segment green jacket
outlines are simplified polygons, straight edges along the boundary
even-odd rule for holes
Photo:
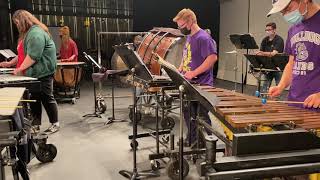
[[[54,74],[56,70],[57,65],[56,56],[56,48],[54,43],[51,37],[42,29],[38,26],[34,24],[29,30],[24,40],[24,53],[25,55],[29,55],[35,62],[33,65],[26,70],[26,75],[30,77],[39,78]]]

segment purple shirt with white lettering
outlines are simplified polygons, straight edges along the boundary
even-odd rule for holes
[[[217,48],[216,43],[207,32],[201,29],[197,32],[197,33],[191,36],[188,36],[187,39],[183,52],[183,72],[192,71],[199,67],[205,60],[208,56],[213,54],[217,54]],[[213,84],[213,71],[211,67],[210,69],[199,75],[191,81],[204,85],[208,85],[212,86]]]
[[[309,95],[320,92],[320,10],[315,15],[308,19],[298,24],[291,27],[288,33],[288,39],[287,37],[285,52],[290,55],[294,56],[294,65],[292,73],[292,81],[291,86],[288,97],[288,100],[293,101],[304,101]],[[320,109],[312,109],[315,110],[320,112]]]

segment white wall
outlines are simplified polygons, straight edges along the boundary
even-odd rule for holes
[[[286,40],[288,27],[289,27],[288,23],[284,21],[282,16],[279,14],[274,15],[268,18],[267,19],[266,15],[272,7],[271,0],[221,0],[220,7],[220,44],[219,65],[218,78],[235,82],[235,73],[234,69],[236,62],[236,54],[226,54],[225,52],[231,51],[235,49],[231,43],[229,39],[229,34],[242,33],[251,33],[255,38],[259,47],[262,40],[265,35],[265,25],[269,22],[274,22],[277,24],[277,28],[278,34]],[[236,78],[237,82],[241,82],[241,63],[246,61],[243,55],[239,54],[237,56],[237,67]],[[252,85],[256,85],[256,79],[252,75],[248,74],[247,83]],[[250,3],[249,30],[248,29],[248,17],[249,1]],[[315,1],[320,3],[320,0]],[[243,51],[239,53],[246,53]]]

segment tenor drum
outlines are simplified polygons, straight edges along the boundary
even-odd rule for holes
[[[54,77],[55,85],[60,87],[71,88],[75,88],[80,81],[82,76],[82,69],[81,65],[85,64],[83,63],[85,62],[65,62],[63,63],[57,63],[57,69],[55,75],[54,73]]]

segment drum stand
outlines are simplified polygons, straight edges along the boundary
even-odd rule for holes
[[[137,120],[136,122],[137,105],[136,88],[137,87],[133,86],[133,136],[132,140],[133,156],[133,169],[132,171],[124,170],[119,171],[119,175],[120,174],[126,178],[133,180],[144,178],[153,177],[157,177],[160,175],[150,172],[138,172],[137,167],[137,156],[136,158],[137,148],[136,140],[137,134]],[[131,69],[132,77],[133,81],[132,79],[133,84],[135,84],[135,69],[133,68]]]

